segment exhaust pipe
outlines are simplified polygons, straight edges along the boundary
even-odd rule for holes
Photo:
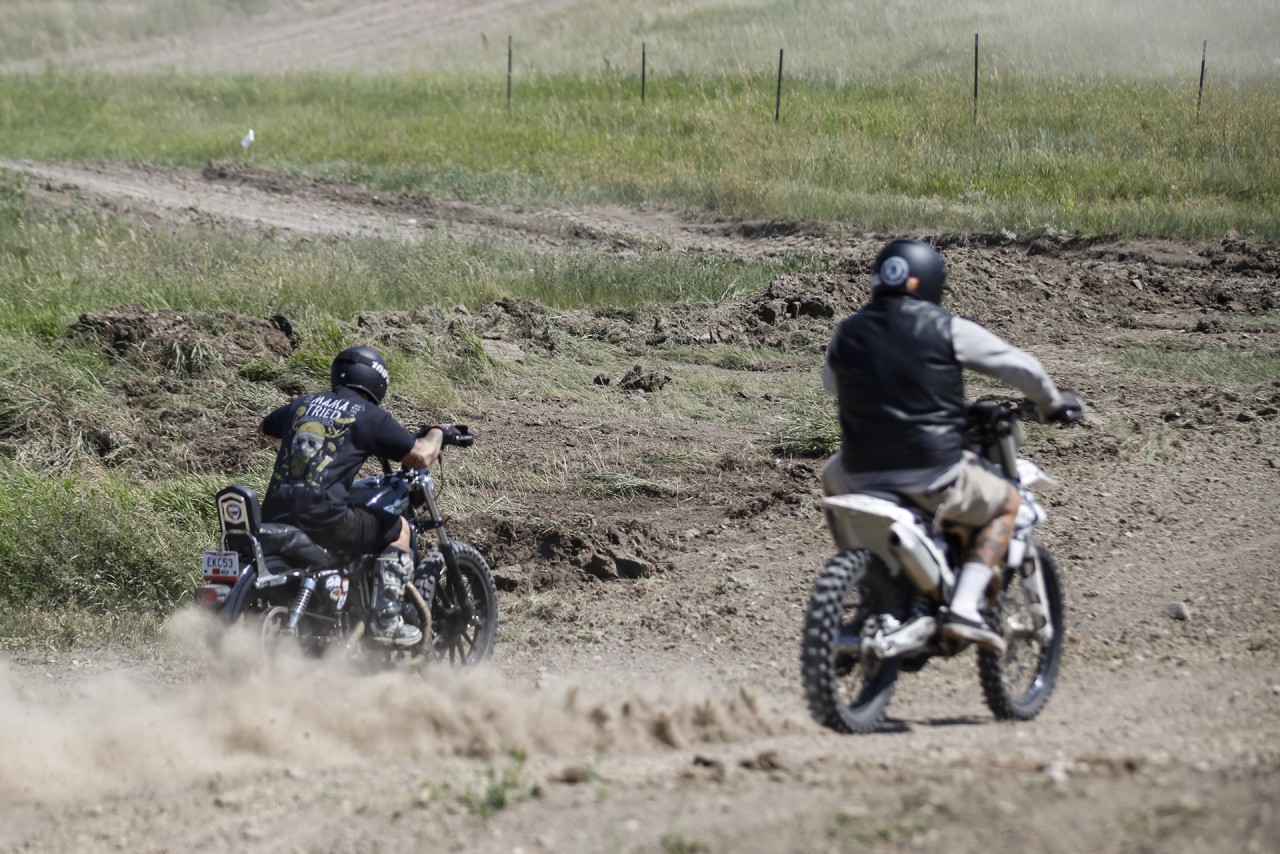
[[[942,570],[933,554],[916,532],[908,526],[895,521],[889,528],[888,545],[890,550],[897,559],[912,582],[918,589],[936,599],[941,599],[941,583]]]

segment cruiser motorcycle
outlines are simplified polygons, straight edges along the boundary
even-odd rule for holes
[[[375,555],[339,554],[321,547],[300,529],[286,524],[262,522],[258,497],[248,486],[228,486],[215,495],[221,532],[220,548],[203,552],[203,584],[196,590],[196,604],[217,614],[219,624],[210,635],[216,645],[222,628],[245,623],[258,631],[262,653],[268,660],[289,643],[316,657],[337,649],[349,657],[376,666],[419,665],[437,661],[467,667],[489,658],[494,650],[498,615],[496,589],[490,565],[475,547],[449,538],[437,499],[437,484],[429,469],[392,469],[389,461],[382,459],[383,475],[356,480],[351,491],[351,503],[408,517],[416,572],[405,586],[404,620],[422,630],[423,640],[409,648],[379,644],[366,632],[375,596]],[[475,437],[465,425],[445,425],[445,446],[471,447]]]
[[[860,493],[822,498],[829,526],[841,552],[832,557],[813,586],[805,620],[801,654],[804,688],[810,712],[819,724],[843,733],[867,733],[883,723],[899,673],[919,671],[933,656],[956,656],[971,644],[967,641],[943,637],[940,630],[971,531],[955,525],[936,532],[930,518],[903,497],[891,494]],[[1030,489],[1039,482],[1053,482],[1038,466],[1017,454],[1025,436],[1022,420],[1044,420],[1030,400],[1014,406],[983,400],[968,407],[968,436],[972,451],[998,468],[1019,491],[1021,501],[1003,573],[997,573],[998,593],[990,596],[986,618],[1003,632],[1007,649],[1001,653],[978,649],[978,667],[985,701],[997,719],[1030,720],[1040,713],[1050,698],[1059,670],[1065,636],[1063,594],[1058,568],[1049,550],[1035,539],[1034,532],[1047,516]]]

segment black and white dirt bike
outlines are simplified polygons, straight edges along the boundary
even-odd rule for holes
[[[805,620],[801,654],[804,688],[811,713],[818,723],[842,733],[866,733],[883,723],[899,672],[918,672],[933,656],[954,656],[968,647],[970,642],[943,637],[940,631],[969,532],[957,526],[936,534],[930,518],[900,495],[861,493],[822,498],[831,531],[843,550],[831,558],[814,584]],[[991,401],[978,401],[968,407],[969,438],[974,452],[1000,469],[1020,493],[1021,501],[998,595],[991,596],[986,616],[992,625],[1001,628],[1007,645],[1004,654],[978,650],[978,667],[986,703],[997,719],[1030,720],[1044,708],[1055,686],[1065,637],[1063,591],[1056,562],[1047,548],[1034,538],[1035,529],[1047,516],[1030,489],[1039,482],[1052,482],[1037,465],[1017,455],[1024,436],[1022,420],[1042,420],[1035,406],[1027,400],[1015,408]]]
[[[351,493],[351,503],[409,517],[415,570],[411,583],[405,585],[404,620],[422,630],[423,640],[411,647],[395,647],[374,641],[366,629],[375,593],[374,555],[343,555],[321,548],[303,531],[291,525],[262,522],[258,497],[248,486],[232,485],[216,494],[222,548],[203,552],[203,584],[196,591],[197,605],[215,612],[224,627],[242,623],[258,628],[263,654],[269,658],[288,642],[315,656],[337,649],[352,658],[375,666],[416,665],[439,661],[465,667],[488,659],[494,650],[498,615],[496,588],[489,564],[475,547],[449,538],[437,500],[437,485],[429,469],[402,469],[393,472],[389,461],[382,459],[383,475],[356,480]],[[470,447],[475,437],[465,426],[445,425],[445,446]],[[428,547],[433,531],[437,545]]]

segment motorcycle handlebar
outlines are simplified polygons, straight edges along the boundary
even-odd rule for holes
[[[440,429],[443,434],[443,445],[465,448],[471,447],[476,439],[468,425],[446,424],[439,425],[424,425],[417,434],[419,438],[425,437],[432,429]]]
[[[443,425],[423,425],[416,434],[416,438],[423,438],[433,429],[440,429],[443,434],[442,445],[468,448],[472,446],[475,440],[474,434],[467,425],[441,424]],[[384,474],[391,474],[393,470],[392,462],[385,458],[379,458],[381,463]]]
[[[969,403],[967,411],[971,423],[990,422],[1016,417],[1020,420],[1048,424],[1074,424],[1083,418],[1083,406],[1075,392],[1069,389],[1060,389],[1063,404],[1052,411],[1046,411],[1029,399],[1020,399],[1013,408],[994,400],[980,400]]]
[[[1019,404],[1018,409],[1019,415],[1023,420],[1064,425],[1075,424],[1083,418],[1084,412],[1083,405],[1074,391],[1070,389],[1059,389],[1062,401],[1059,407],[1051,411],[1044,411],[1032,401],[1023,399]]]

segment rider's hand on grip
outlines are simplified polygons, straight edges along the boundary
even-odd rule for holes
[[[443,444],[461,447],[470,447],[474,441],[474,435],[467,425],[444,424],[439,426],[444,435]]]
[[[1063,404],[1048,414],[1046,420],[1053,423],[1066,424],[1073,424],[1081,420],[1084,413],[1083,406],[1075,392],[1069,389],[1060,389]]]

